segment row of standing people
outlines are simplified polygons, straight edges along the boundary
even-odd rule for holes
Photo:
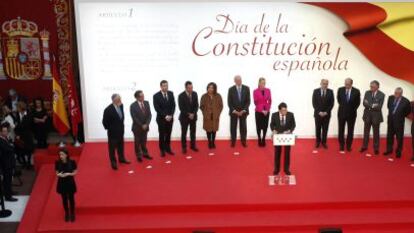
[[[196,144],[196,125],[198,108],[203,113],[203,127],[207,134],[209,148],[215,148],[215,136],[219,126],[219,120],[223,107],[223,101],[215,83],[208,83],[207,91],[201,98],[199,103],[197,94],[193,89],[192,83],[188,81],[185,85],[185,90],[177,97],[180,110],[179,120],[181,124],[181,144],[183,153],[187,153],[187,134],[190,130],[190,150],[198,151]],[[348,151],[352,150],[354,127],[357,115],[357,110],[360,105],[361,99],[359,90],[353,86],[353,79],[347,78],[343,87],[339,88],[337,92],[337,100],[339,104],[338,115],[339,128],[338,137],[341,152],[345,153],[345,146]],[[239,123],[241,145],[247,147],[246,137],[247,131],[246,119],[249,114],[250,101],[250,90],[248,86],[242,84],[242,78],[238,75],[234,77],[235,85],[229,88],[227,97],[230,119],[231,147],[235,146],[237,135],[237,126]],[[154,108],[157,113],[156,120],[158,125],[160,154],[163,158],[167,154],[174,155],[170,145],[173,118],[176,106],[173,92],[168,90],[168,82],[164,80],[160,83],[160,91],[153,95],[153,102]],[[108,133],[109,151],[112,168],[117,169],[115,149],[118,153],[120,163],[131,163],[125,159],[123,149],[124,115],[121,97],[115,93],[112,97],[112,103],[104,110],[103,124]],[[312,102],[314,109],[316,147],[322,146],[327,149],[327,136],[331,114],[335,101],[333,90],[328,88],[329,81],[324,78],[321,82],[321,87],[314,90],[312,98]],[[373,128],[375,154],[379,154],[379,125],[382,120],[382,106],[385,96],[379,89],[379,81],[371,81],[370,90],[366,91],[363,99],[364,111],[364,138],[361,153],[367,149],[369,138],[370,128]],[[151,159],[146,146],[147,135],[152,117],[149,102],[145,100],[143,91],[137,91],[135,95],[136,101],[130,105],[130,111],[133,122],[132,129],[135,141],[135,151],[138,161],[142,162],[142,158]],[[390,96],[388,100],[389,114],[388,118],[387,151],[383,154],[389,154],[392,150],[393,140],[396,136],[398,143],[396,153],[398,158],[401,154],[402,146],[402,138],[404,127],[404,119],[410,112],[410,103],[402,94],[402,88],[397,88],[394,95]],[[255,108],[256,127],[258,138],[258,144],[261,148],[266,145],[265,139],[269,122],[272,99],[270,88],[266,88],[266,80],[260,77],[258,87],[253,93]],[[347,125],[348,133],[345,141],[345,125]]]

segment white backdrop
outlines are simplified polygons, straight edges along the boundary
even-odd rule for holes
[[[86,141],[98,141],[106,139],[106,133],[101,124],[104,107],[111,103],[110,96],[114,93],[118,93],[122,96],[126,118],[126,138],[132,138],[129,105],[134,101],[133,94],[138,89],[143,90],[152,108],[153,120],[150,126],[149,138],[159,138],[152,101],[152,95],[159,90],[159,82],[163,79],[167,79],[176,99],[183,90],[185,81],[191,80],[200,97],[204,93],[208,82],[216,82],[225,106],[220,121],[219,138],[229,138],[229,120],[227,102],[227,90],[233,83],[233,76],[240,73],[245,84],[250,86],[251,92],[257,87],[258,78],[262,76],[267,79],[267,86],[271,88],[273,98],[272,111],[276,111],[277,105],[282,101],[286,102],[290,111],[295,113],[297,125],[296,132],[300,137],[312,137],[314,133],[313,111],[311,97],[313,89],[318,87],[321,78],[330,79],[330,87],[336,92],[346,77],[354,78],[354,86],[360,89],[362,96],[372,80],[377,79],[381,84],[380,89],[388,95],[393,93],[395,87],[400,86],[404,88],[405,95],[411,99],[414,93],[413,85],[389,76],[372,65],[342,34],[347,28],[344,22],[331,13],[320,8],[300,3],[250,2],[147,2],[133,1],[119,2],[115,0],[107,1],[75,0],[76,23],[80,61],[82,98]],[[252,43],[256,36],[258,42],[266,43],[271,36],[273,43],[286,43],[296,47],[308,45],[310,52],[312,41],[318,45],[328,42],[331,54],[310,54],[295,52],[291,55],[253,55],[251,51],[244,55],[215,56],[211,53],[205,56],[198,56],[194,53],[207,53],[216,43]],[[282,65],[274,66],[275,62],[286,62],[287,66],[299,64],[306,68],[306,61],[334,62],[335,56],[342,67],[323,69],[313,68],[302,70],[280,70]],[[329,132],[330,137],[337,134],[337,104],[335,101]],[[248,116],[248,138],[256,137],[254,114]],[[178,138],[181,132],[178,117],[179,112],[177,103],[173,133],[173,138]],[[359,107],[355,134],[362,135],[362,107]],[[205,136],[202,126],[202,116],[200,112],[196,131],[200,138]],[[223,29],[224,18],[219,14],[228,15],[233,22],[233,27],[241,30],[231,30],[230,23]],[[222,29],[229,33],[213,33],[209,37],[207,27],[212,27],[214,31]],[[261,21],[263,13],[265,16],[261,29],[255,28]],[[386,133],[386,123],[381,125],[381,135]],[[263,24],[269,24],[269,31],[263,32]],[[386,102],[382,111],[386,117]],[[253,99],[250,110],[254,113]],[[407,123],[406,134],[410,130]],[[200,37],[195,38],[201,30]],[[193,52],[194,39],[196,44]],[[248,24],[245,29],[242,24]]]

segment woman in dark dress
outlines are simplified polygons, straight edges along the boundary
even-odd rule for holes
[[[33,120],[33,126],[34,136],[37,142],[37,148],[47,148],[47,141],[48,129],[47,124],[48,116],[43,106],[43,100],[39,98],[38,98],[34,100],[34,109],[32,114]]]
[[[58,178],[57,185],[57,193],[61,194],[64,209],[65,213],[65,221],[68,222],[68,221],[75,222],[75,201],[74,196],[77,190],[75,181],[74,177],[77,173],[77,165],[75,161],[70,159],[67,149],[61,149],[59,152],[59,159],[56,161],[55,166],[56,174]]]

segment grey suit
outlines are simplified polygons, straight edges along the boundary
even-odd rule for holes
[[[148,101],[144,101],[144,110],[137,101],[133,102],[130,107],[130,112],[133,122],[132,126],[132,130],[134,134],[135,150],[136,155],[139,159],[142,155],[147,156],[148,152],[146,145],[147,140],[147,136],[149,129],[149,125],[151,121],[152,116],[150,108]],[[142,129],[144,124],[148,126],[146,129]]]
[[[380,139],[379,134],[379,130],[380,124],[383,120],[382,108],[385,98],[385,94],[377,89],[375,96],[372,91],[366,91],[364,96],[363,103],[364,107],[365,107],[363,115],[364,127],[364,136],[362,149],[366,149],[368,146],[369,138],[371,127],[373,128],[374,149],[377,153],[379,150],[379,141]]]

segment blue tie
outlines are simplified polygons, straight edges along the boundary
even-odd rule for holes
[[[347,102],[348,103],[350,99],[350,90],[347,90],[346,96]]]
[[[396,114],[395,113],[399,104],[400,99],[399,98],[395,100],[394,99],[393,108],[392,114]]]
[[[119,107],[117,106],[116,105],[116,110],[118,114],[120,119],[122,119],[122,113]]]

